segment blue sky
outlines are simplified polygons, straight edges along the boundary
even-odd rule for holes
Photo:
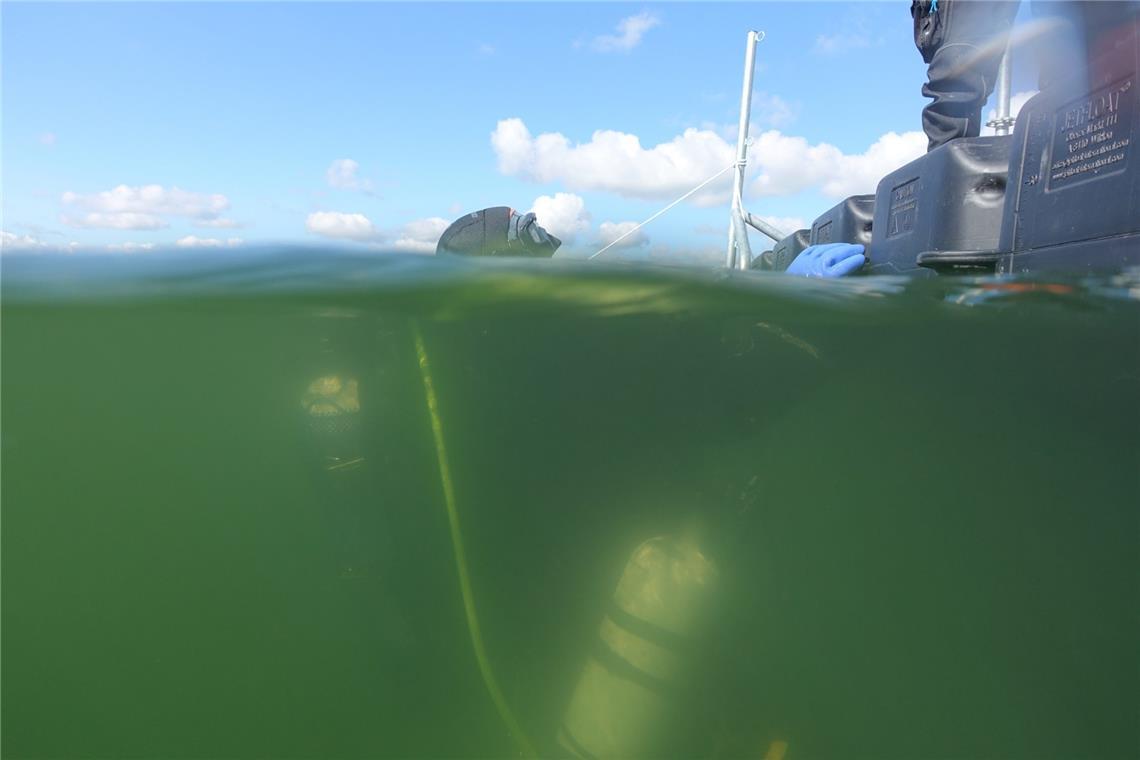
[[[732,160],[746,32],[753,27],[767,34],[758,48],[753,125],[754,146],[745,206],[787,228],[809,220],[848,194],[873,191],[876,178],[924,150],[920,119],[925,68],[912,43],[908,1],[886,3],[320,3],[2,3],[2,203],[5,249],[68,247],[223,246],[236,251],[257,243],[333,241],[380,250],[429,251],[444,223],[467,211],[496,204],[536,210],[539,221],[567,239],[566,255],[588,254]],[[723,251],[728,181],[727,174],[711,190],[662,217],[606,255],[663,258],[682,251]],[[1034,73],[1019,59],[1013,90],[1031,91]]]

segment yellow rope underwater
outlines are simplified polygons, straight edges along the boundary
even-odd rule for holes
[[[467,623],[474,652],[484,683],[498,712],[524,756],[529,758],[537,756],[530,742],[520,726],[500,690],[491,668],[484,646],[478,621],[460,528],[450,470],[446,453],[437,401],[428,358],[418,323],[412,321],[412,329],[418,361],[427,400],[453,548]]]

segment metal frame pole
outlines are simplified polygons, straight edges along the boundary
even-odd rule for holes
[[[750,226],[754,228],[774,241],[779,242],[787,237],[788,233],[783,232],[751,213],[745,212],[744,217],[744,221]]]
[[[744,75],[738,131],[737,156],[729,232],[729,240],[725,267],[747,269],[750,264],[746,240],[738,241],[738,235],[748,236],[743,223],[744,215],[741,200],[744,182],[744,176],[747,160],[748,134],[753,86],[756,44],[764,38],[763,32],[748,31],[744,70]],[[742,254],[738,255],[738,243]]]
[[[1013,124],[1014,120],[1010,115],[1011,87],[1011,75],[1012,71],[1011,50],[1008,44],[1002,56],[998,71],[996,86],[996,118],[986,124],[995,128],[995,135],[1008,135]]]

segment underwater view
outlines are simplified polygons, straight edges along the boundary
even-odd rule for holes
[[[1125,758],[1138,754],[1140,469],[1140,281],[1133,275],[1093,278],[859,278],[827,282],[772,273],[687,270],[660,266],[268,250],[155,256],[5,256],[3,275],[3,735],[5,757],[133,758],[650,756],[728,758]]]

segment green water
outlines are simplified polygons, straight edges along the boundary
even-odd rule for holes
[[[685,673],[671,686],[667,721],[618,724],[655,735],[676,756],[761,758],[785,741],[787,758],[1122,758],[1140,755],[1140,300],[1137,280],[1050,282],[857,280],[836,282],[549,262],[450,262],[429,258],[293,254],[241,258],[5,259],[3,275],[2,720],[4,757],[509,757],[520,753],[483,681],[469,636],[414,333],[423,335],[487,661],[510,709],[542,756],[558,755],[555,739],[629,556],[647,538],[688,536],[718,570],[719,583],[689,637]],[[309,387],[320,378],[358,389],[336,397],[337,413],[322,417]]]

